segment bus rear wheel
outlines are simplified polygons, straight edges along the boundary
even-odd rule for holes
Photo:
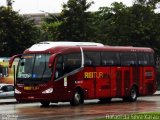
[[[74,95],[72,101],[71,99],[70,103],[72,106],[76,106],[84,103],[84,100],[81,92],[80,91],[76,91]]]
[[[49,101],[44,101],[42,102],[41,103],[43,107],[48,107],[50,103]]]
[[[130,91],[130,93],[128,97],[123,98],[123,101],[128,101],[126,102],[130,101],[128,102],[133,102],[137,100],[138,94],[137,88],[135,87],[133,87]]]
[[[137,87],[133,87],[130,92],[130,94],[129,98],[131,102],[132,102],[136,101],[138,96],[138,92],[136,88]]]

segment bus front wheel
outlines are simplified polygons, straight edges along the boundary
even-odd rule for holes
[[[84,100],[83,101],[83,97],[80,91],[76,91],[74,95],[72,101],[71,99],[70,103],[72,106],[76,106],[82,104],[83,104]]]

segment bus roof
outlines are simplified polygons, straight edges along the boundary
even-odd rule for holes
[[[91,51],[95,51],[93,50],[98,51],[117,51],[121,52],[119,51],[128,52],[154,52],[153,49],[146,47],[139,47],[125,46],[105,46],[101,47],[89,47],[91,48],[87,47],[83,47],[82,46],[83,50]]]
[[[132,47],[116,46],[101,46],[103,47],[99,46],[89,46],[91,47],[85,46],[81,46],[81,48],[85,51],[95,51],[93,52],[100,51],[109,51],[113,52],[111,51],[124,52],[147,52],[154,53],[154,52],[151,48],[143,47]],[[75,46],[57,46],[59,47],[55,47],[54,49],[46,50],[51,52],[49,53],[59,52],[64,50],[68,50],[72,52],[73,52],[73,48],[74,49],[76,53],[76,48],[79,49],[79,47]]]
[[[26,53],[55,53],[65,50],[73,51],[74,48],[74,50],[79,49],[79,45],[84,51],[112,51],[123,52],[121,51],[126,52],[149,52],[154,53],[154,50],[150,48],[146,47],[141,47],[125,46],[106,46],[100,43],[90,42],[53,42],[48,41],[44,42],[41,42],[37,44],[35,44],[28,49],[23,52]]]
[[[53,48],[60,46],[102,46],[100,47],[104,46],[104,45],[100,43],[90,42],[64,42],[60,41],[62,42],[58,42],[44,41],[46,42],[41,42],[33,45],[27,50],[32,51],[44,51],[48,49]]]

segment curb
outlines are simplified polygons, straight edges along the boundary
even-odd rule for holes
[[[150,96],[160,96],[160,92],[159,94],[154,94]]]
[[[16,101],[12,101],[14,102],[0,102],[0,105],[9,104],[18,104],[18,102]]]
[[[15,98],[0,98],[0,105],[7,104],[17,104],[18,103]]]
[[[160,90],[157,90],[153,95],[153,96],[157,96],[160,95]]]

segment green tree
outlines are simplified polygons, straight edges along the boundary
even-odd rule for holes
[[[19,15],[17,12],[13,11],[11,7],[5,7],[1,6],[0,9],[0,40],[1,44],[0,47],[1,47],[0,51],[0,55],[1,57],[3,56],[7,57],[15,54],[22,53],[23,51],[34,43],[35,43],[38,38],[38,30],[33,21],[29,19]]]
[[[43,38],[40,38],[45,40],[48,41],[57,41],[58,37],[59,37],[59,33],[58,29],[62,22],[54,22],[48,23],[44,22],[42,25],[42,34]]]
[[[154,48],[158,53],[160,49],[159,43],[160,45],[160,34],[159,30],[160,22],[160,14],[154,12],[154,8],[151,6],[147,6],[139,4],[134,4],[133,6],[129,7],[126,6],[122,4],[124,3],[119,3],[115,2],[117,3],[113,3],[111,7],[106,7],[100,8],[100,10],[96,13],[98,19],[95,20],[97,24],[97,26],[99,30],[99,35],[98,39],[101,39],[103,43],[111,45],[119,45],[138,46],[142,46]]]
[[[157,4],[159,4],[160,2],[160,0],[134,0],[135,5],[136,4],[139,4],[145,6],[149,6],[155,9]]]
[[[57,41],[59,37],[59,27],[62,23],[61,19],[59,15],[56,15],[48,13],[48,16],[44,18],[44,19],[41,25],[41,33],[42,31],[41,40],[45,41],[43,40],[48,41]]]
[[[114,2],[111,7],[101,7],[98,12],[94,13],[97,15],[97,18],[95,19],[97,27],[98,27],[99,31],[99,36],[100,37],[96,38],[102,40],[102,43],[112,45],[125,45],[130,44],[129,37],[128,39],[129,31],[128,24],[131,24],[127,21],[129,13],[129,12],[128,8],[124,5],[122,4],[124,3],[120,3]]]
[[[7,6],[8,7],[12,7],[12,3],[15,1],[12,0],[6,0]]]
[[[62,21],[62,23],[59,30],[60,32],[60,40],[71,41],[90,41],[90,37],[92,33],[91,20],[92,17],[90,16],[93,15],[89,12],[86,12],[89,7],[94,3],[92,2],[87,3],[87,0],[70,0],[67,2],[68,3],[63,5],[63,9],[61,13]]]

